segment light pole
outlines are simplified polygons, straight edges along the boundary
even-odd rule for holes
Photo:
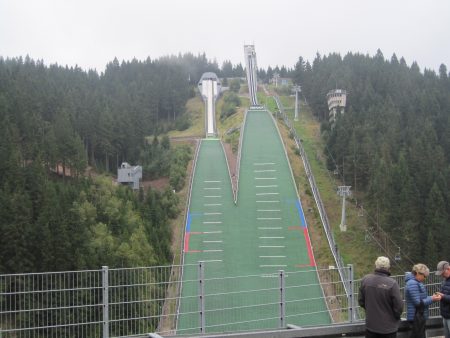
[[[351,194],[350,190],[351,186],[338,186],[338,195],[343,197],[342,204],[342,214],[340,228],[341,231],[346,231],[347,229],[346,220],[345,205],[346,203],[345,202],[346,196],[350,196]]]
[[[295,93],[295,108],[294,121],[298,121],[298,93],[301,92],[301,86],[297,85],[294,85],[292,89]]]

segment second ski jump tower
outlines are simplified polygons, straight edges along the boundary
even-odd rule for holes
[[[258,102],[256,92],[257,94],[257,71],[256,54],[254,45],[244,45],[245,56],[246,68],[248,82],[249,94],[252,106],[258,106]]]

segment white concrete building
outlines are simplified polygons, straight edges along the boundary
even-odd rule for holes
[[[126,162],[123,162],[118,170],[118,176],[117,181],[122,184],[126,184],[132,187],[133,189],[138,190],[140,186],[140,181],[142,178],[142,167],[140,166],[132,166]]]
[[[340,114],[344,114],[345,109],[346,105],[346,96],[347,94],[345,90],[339,89],[335,89],[330,91],[327,93],[327,100],[329,111],[329,121],[333,126],[336,121],[336,117],[339,111]]]

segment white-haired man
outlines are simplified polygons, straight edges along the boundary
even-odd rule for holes
[[[375,269],[374,273],[366,275],[362,280],[359,291],[358,300],[360,306],[365,309],[366,315],[366,330],[365,337],[370,338],[382,337],[387,338],[395,338],[398,330],[398,326],[403,309],[403,303],[398,284],[394,279],[390,277],[390,260],[386,257],[380,255],[375,262]]]

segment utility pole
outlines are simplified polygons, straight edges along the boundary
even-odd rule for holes
[[[295,93],[295,108],[294,121],[298,121],[298,93],[301,92],[301,86],[297,85],[294,85],[292,89]]]
[[[347,230],[346,219],[345,207],[346,203],[346,196],[350,196],[351,194],[350,190],[351,186],[338,186],[338,195],[343,197],[342,204],[342,214],[340,228],[341,231],[345,231]]]

